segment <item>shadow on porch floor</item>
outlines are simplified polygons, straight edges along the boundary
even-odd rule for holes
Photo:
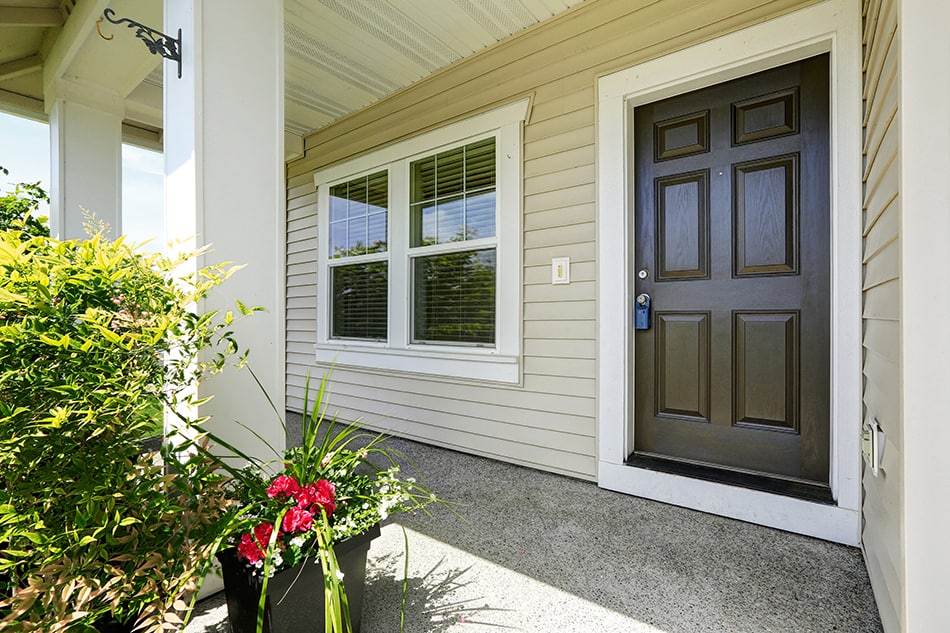
[[[393,440],[391,444],[411,457],[437,495],[455,502],[462,519],[439,507],[433,520],[423,515],[401,516],[388,524],[370,549],[361,633],[395,633],[398,629],[403,571],[403,526],[409,538],[409,585],[405,632],[412,633],[506,630],[542,633],[815,632],[874,633],[882,629],[860,552],[852,548],[598,489],[594,484],[401,440]],[[226,612],[222,593],[201,602],[184,633],[227,633]]]

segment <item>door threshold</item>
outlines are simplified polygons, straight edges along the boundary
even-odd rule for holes
[[[835,505],[830,486],[796,480],[769,477],[762,475],[648,455],[633,453],[624,461],[625,465],[648,470],[698,479],[770,493],[828,505]]]

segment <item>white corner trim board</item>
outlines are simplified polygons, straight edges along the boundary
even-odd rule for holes
[[[860,449],[858,443],[861,415],[861,231],[860,220],[861,196],[861,18],[858,3],[847,0],[829,0],[683,50],[598,78],[598,389],[599,485],[606,488],[851,545],[860,543]],[[630,138],[628,112],[634,107],[827,52],[831,60],[831,133],[832,270],[831,341],[831,489],[836,505],[826,505],[623,465],[633,446],[633,368],[632,305],[628,290],[632,281],[633,228],[626,214],[632,153],[624,140]]]

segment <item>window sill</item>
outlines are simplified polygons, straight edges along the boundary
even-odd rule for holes
[[[492,350],[473,349],[461,351],[457,348],[441,350],[420,346],[402,349],[395,349],[372,343],[328,343],[315,345],[317,363],[331,363],[335,365],[398,371],[509,383],[517,383],[520,379],[520,365],[518,356],[503,356]]]

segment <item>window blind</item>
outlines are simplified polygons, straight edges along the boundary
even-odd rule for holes
[[[371,262],[336,266],[331,267],[331,336],[335,338],[352,338],[378,340],[386,340],[388,332],[388,263],[384,261]]]
[[[388,247],[388,171],[382,171],[335,185],[330,190],[329,219],[329,247],[330,257],[337,260],[385,252]],[[330,267],[331,305],[330,337],[378,340],[387,340],[388,314],[388,260],[375,260],[349,264],[341,263]]]
[[[413,257],[413,343],[433,342],[493,345],[495,341],[495,309],[496,253],[494,248],[481,250]]]
[[[496,184],[495,141],[494,137],[443,152],[412,162],[410,166],[410,192],[411,246],[416,247],[475,239],[495,236],[495,192]]]

